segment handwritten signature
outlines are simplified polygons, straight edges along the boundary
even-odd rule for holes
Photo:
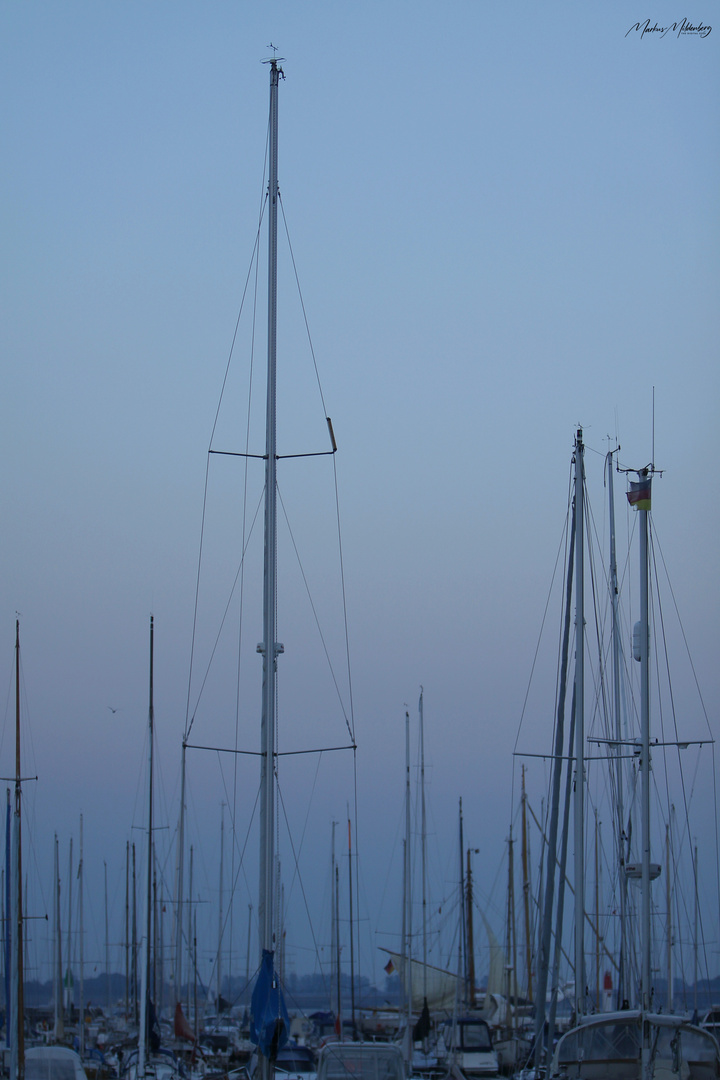
[[[661,39],[671,31],[677,34],[677,38],[688,33],[705,38],[710,34],[712,27],[701,22],[697,26],[685,18],[680,22],[676,21],[665,26],[658,26],[657,21],[651,25],[650,18],[643,22],[637,22],[630,27],[625,36],[626,37],[633,32],[639,32],[642,39],[647,34],[658,34]]]

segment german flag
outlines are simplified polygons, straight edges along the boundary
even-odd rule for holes
[[[626,493],[629,504],[636,510],[644,510],[649,511],[651,508],[651,477],[642,478],[639,482],[630,482],[630,490]]]

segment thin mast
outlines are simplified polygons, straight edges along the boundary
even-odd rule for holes
[[[600,885],[599,830],[598,811],[595,807],[595,868],[595,936],[596,940],[595,959],[595,973],[596,977],[595,998],[595,1008],[597,1012],[601,1009],[600,999],[600,984],[601,980],[600,971],[601,940],[600,921]]]
[[[282,70],[275,59],[271,59],[270,67],[268,230],[268,355],[267,372],[264,549],[263,640],[259,648],[263,658],[261,741],[260,846],[260,884],[258,910],[261,949],[273,952],[274,880],[274,774],[276,678],[277,655],[284,650],[277,642],[276,581],[277,534],[276,501],[277,457],[276,446],[277,258],[278,168],[278,87]]]
[[[476,1008],[474,936],[473,925],[473,901],[471,859],[472,848],[467,847],[466,852],[466,910],[467,932],[468,962],[468,988],[469,992],[468,1005],[470,1009]]]
[[[146,1063],[149,1032],[148,1027],[151,966],[151,952],[153,860],[153,759],[154,713],[153,683],[154,673],[154,616],[150,616],[150,660],[148,726],[148,826],[146,872],[145,952],[142,973],[141,1000],[141,1013],[139,1021],[138,1060],[138,1073],[143,1074]]]
[[[55,915],[54,919],[56,939],[55,974],[55,1036],[56,1040],[64,1039],[63,991],[62,968],[62,942],[61,913],[61,888],[59,866],[59,845],[57,833],[55,833],[55,856],[54,860],[55,884],[55,902],[54,907]]]
[[[648,510],[640,509],[640,614],[641,712],[641,762],[642,784],[641,802],[642,820],[642,887],[641,891],[642,937],[642,1008],[647,1011],[651,1004],[651,937],[650,932],[651,910],[650,877],[650,732],[649,709],[649,579],[648,556]]]
[[[406,708],[405,715],[406,772],[405,799],[405,820],[403,912],[403,945],[402,949],[404,965],[405,999],[405,1030],[403,1045],[407,1077],[412,1074],[412,1012],[413,1008],[412,977],[412,886],[411,882],[412,870],[411,847],[411,779],[410,756],[410,723],[409,712]]]
[[[110,980],[109,957],[109,936],[108,913],[108,896],[107,873],[107,862],[104,860],[104,889],[105,911],[105,960],[106,982],[106,1003],[108,1014],[110,1014]]]
[[[331,953],[330,978],[331,990],[330,988],[331,1007],[332,1009],[332,999],[335,992],[336,972],[335,940],[336,936],[336,898],[335,869],[336,865],[335,854],[335,838],[336,822],[333,820],[331,830],[331,927],[330,936],[331,944],[330,949]],[[337,1002],[335,1012],[336,1018],[338,1014]]]
[[[6,854],[4,876],[4,894],[3,898],[4,916],[4,978],[5,1000],[7,1005],[5,1045],[12,1059],[13,1049],[15,1041],[12,1036],[12,1005],[14,984],[12,939],[13,935],[12,925],[13,909],[12,871],[13,841],[11,791],[9,786],[6,790],[6,819],[5,828]]]
[[[559,867],[558,891],[555,930],[555,938],[552,973],[550,1003],[548,1018],[546,1048],[546,1058],[550,1059],[554,1043],[555,1023],[558,1000],[560,966],[562,949],[562,931],[564,920],[565,889],[567,884],[566,871],[573,774],[572,763],[568,762],[565,778],[565,787]],[[570,715],[570,724],[568,736],[568,745],[572,748],[574,741],[575,711],[575,692],[573,687]],[[540,1007],[539,991],[536,999],[538,1011]]]
[[[251,944],[252,922],[252,904],[248,904],[248,925],[247,942],[246,965],[246,971],[245,980],[246,990],[249,985],[250,979],[250,964]]]
[[[223,909],[224,905],[223,890],[224,864],[224,809],[225,803],[221,802],[220,860],[219,889],[218,930],[217,975],[217,1006],[216,1011],[218,1022],[220,1018],[222,982],[222,949],[223,927]]]
[[[72,1017],[74,1005],[74,981],[72,973],[72,893],[73,871],[73,839],[71,835],[69,845],[68,868],[68,897],[67,920],[67,938],[66,942],[67,948],[66,987],[68,1014]]]
[[[567,684],[572,595],[576,533],[575,528],[576,505],[573,499],[567,570],[561,664],[554,748],[553,774],[550,810],[550,822],[542,915],[535,1022],[535,1066],[538,1071],[543,1062],[547,983],[551,965],[551,940],[557,856],[557,840],[564,745],[564,725]],[[567,767],[568,784],[572,771],[572,763],[569,759]],[[564,887],[564,879],[561,875],[559,882],[559,898]],[[568,740],[569,754],[572,754],[573,740],[572,734]],[[551,1040],[548,1044],[548,1052],[553,1048]],[[553,1035],[550,1027],[550,1040]]]
[[[129,967],[130,927],[129,888],[129,878],[130,874],[129,861],[129,841],[126,841],[125,907],[125,1015],[126,1023],[129,1023],[129,984],[130,980]]]
[[[194,949],[193,926],[193,905],[192,901],[193,879],[193,847],[191,844],[190,849],[188,893],[188,948],[189,952],[188,973],[188,1006],[190,1002],[190,973],[192,972],[194,977],[193,984],[196,988],[196,967],[197,961]],[[194,995],[193,1004],[193,1029],[197,1041],[199,1027],[198,1020],[196,995]]]
[[[84,937],[83,876],[84,872],[83,857],[83,817],[81,813],[79,827],[79,841],[78,890],[79,918],[79,998],[80,1008],[79,1021],[80,1055],[84,1057],[85,1047],[85,1022],[84,999]]]
[[[615,530],[615,514],[613,484],[612,451],[606,457],[608,484],[610,539],[610,587],[612,610],[613,709],[615,725],[616,755],[616,821],[615,825],[620,888],[620,945],[618,966],[619,970],[617,998],[618,1009],[626,993],[626,934],[627,880],[625,870],[625,846],[622,766],[623,740],[620,680],[620,637],[619,598]]]
[[[670,823],[666,827],[666,892],[667,914],[667,995],[666,1008],[668,1012],[673,1012],[673,961],[672,896],[671,861],[671,832]]]
[[[409,711],[405,711],[406,770],[405,801],[404,898],[404,925],[405,929],[403,947],[405,966],[405,987],[407,1062],[409,1070],[411,1049],[410,1034],[412,1011],[412,940],[411,851],[411,789]]]
[[[698,849],[696,843],[694,849],[693,869],[694,881],[694,931],[693,954],[693,973],[694,1018],[697,1018],[698,1010],[698,911],[699,907],[698,886]]]
[[[185,805],[186,761],[186,744],[183,738],[181,758],[180,812],[179,817],[176,862],[177,871],[176,876],[176,890],[177,902],[175,910],[175,919],[174,966],[173,979],[175,990],[175,1004],[180,1003],[182,999],[182,961],[183,945],[182,941],[183,933],[183,887],[184,865],[184,827]]]
[[[423,953],[423,1009],[427,1007],[427,836],[425,790],[424,720],[423,697],[423,689],[421,685],[418,705],[420,734],[420,765],[421,793],[421,865],[422,887],[422,931]]]
[[[512,1004],[517,1005],[517,995],[512,993],[515,976],[514,914],[514,844],[511,822],[509,831],[508,846],[508,872],[507,905],[506,952],[507,960],[506,964],[507,982],[506,1025],[509,1029],[515,1027],[515,1011]]]
[[[650,767],[649,644],[649,597],[648,518],[651,502],[651,489],[654,466],[650,464],[637,472],[639,482],[631,484],[628,500],[640,514],[640,620],[635,624],[633,636],[633,656],[641,664],[641,692],[640,715],[641,739],[640,771],[642,780],[641,803],[641,1006],[644,1013],[650,1011],[652,1003],[651,968],[650,783]],[[651,1053],[649,1025],[644,1022],[642,1037],[642,1060],[643,1076],[649,1075],[651,1064]]]
[[[525,768],[523,764],[521,776],[522,793],[521,798],[522,811],[521,834],[521,853],[523,877],[523,897],[527,982],[527,998],[530,1003],[533,999],[532,986],[532,943],[530,919],[530,884],[528,868],[527,808],[527,798],[525,786]]]
[[[132,1004],[132,1015],[134,1024],[139,1024],[138,1003],[138,989],[137,984],[138,974],[137,967],[138,963],[137,946],[137,901],[136,878],[136,850],[135,845],[133,841],[132,846],[132,930],[131,953],[131,982]]]
[[[351,821],[348,813],[348,863],[349,885],[349,924],[350,936],[350,979],[351,1001],[351,1024],[354,1039],[356,1031],[355,1022],[355,994],[354,961],[353,918],[353,892],[352,859]]]
[[[340,892],[339,881],[339,867],[336,863],[335,868],[335,938],[334,942],[336,970],[336,986],[337,1008],[335,1028],[341,1042],[343,1038],[342,1017],[341,976],[340,951],[340,930],[339,907],[339,896]]]
[[[16,766],[15,789],[15,833],[14,837],[16,882],[15,898],[17,907],[15,912],[16,942],[14,967],[16,978],[16,993],[17,1013],[15,1017],[16,1031],[15,1062],[17,1080],[24,1080],[25,1068],[24,1023],[23,923],[22,864],[21,823],[21,743],[20,720],[20,662],[19,619],[16,619],[16,653],[15,660],[16,694],[15,710],[16,726]]]
[[[584,471],[582,429],[578,428],[575,446],[575,510],[576,604],[575,705],[576,710],[575,733],[575,778],[574,833],[575,919],[575,1011],[578,1018],[585,1013],[585,985],[584,925],[585,915],[584,862],[584,743],[585,739],[584,728]]]
[[[465,904],[464,855],[464,836],[462,802],[462,796],[459,800],[459,891],[461,922],[461,932],[459,944],[461,951],[463,994],[463,1002],[467,1007],[468,999],[467,941],[467,936]]]

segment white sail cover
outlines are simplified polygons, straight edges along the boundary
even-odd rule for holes
[[[462,1000],[462,984],[459,980],[457,974],[429,965],[424,965],[420,960],[410,960],[412,1010],[420,1012],[423,1005],[423,992],[425,979],[427,984],[427,1000],[429,1009],[453,1009],[458,994]],[[405,984],[407,959],[400,954],[389,950],[382,950],[390,955],[393,967],[397,971],[401,981]]]

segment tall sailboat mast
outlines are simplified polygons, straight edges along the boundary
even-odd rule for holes
[[[584,942],[585,913],[584,878],[584,743],[585,739],[584,724],[584,450],[582,429],[578,428],[575,446],[575,572],[576,602],[575,649],[575,778],[574,833],[575,918],[575,1009],[577,1018],[585,1013],[585,965]]]
[[[411,1030],[412,1026],[412,893],[411,826],[411,779],[410,756],[410,730],[409,711],[405,710],[406,771],[405,800],[404,888],[403,921],[403,949],[405,980],[405,1000],[406,1018],[405,1041],[406,1065],[408,1069],[408,1076],[411,1071],[412,1049]]]
[[[55,1035],[56,1041],[64,1038],[63,988],[61,906],[61,889],[59,865],[59,848],[57,832],[55,833],[54,860],[55,894],[54,902],[55,948],[54,978],[55,988],[54,996],[55,1002]]]
[[[13,838],[13,864],[15,877],[13,893],[13,906],[12,917],[14,929],[14,947],[12,951],[12,963],[13,1003],[16,1008],[16,1014],[11,1018],[15,1026],[15,1035],[11,1045],[11,1064],[10,1075],[13,1080],[24,1080],[25,1068],[24,1023],[23,922],[21,818],[22,788],[21,763],[20,696],[20,663],[19,618],[16,622],[15,668],[16,694],[15,706],[16,738],[15,804]]]
[[[84,1058],[86,1037],[85,1023],[84,988],[84,866],[83,860],[84,856],[83,816],[81,813],[79,824],[79,844],[80,848],[78,872],[78,888],[79,922],[80,927],[79,940],[79,1032],[80,1055]],[[109,981],[109,968],[108,970],[108,983]]]
[[[275,729],[277,656],[283,652],[283,646],[277,642],[277,585],[276,402],[277,296],[278,131],[278,91],[280,78],[284,76],[277,57],[270,59],[269,168],[268,203],[268,351],[267,374],[264,529],[263,638],[257,649],[262,655],[261,764],[260,787],[260,845],[258,918],[261,953],[260,970],[253,994],[250,1038],[259,1046],[261,1075],[266,1080],[273,1075],[275,1057],[288,1038],[289,1020],[274,965],[276,875],[275,870]]]
[[[175,991],[175,1007],[181,1003],[182,995],[183,918],[184,860],[184,835],[186,768],[186,733],[183,738],[181,757],[180,807],[178,830],[176,862],[176,897],[174,931],[174,963],[173,980]],[[189,976],[188,978],[188,998],[189,996]],[[188,976],[191,969],[189,964],[188,969]]]
[[[650,738],[649,715],[649,615],[648,530],[648,509],[640,509],[640,621],[641,709],[640,721],[641,729],[641,762],[642,784],[641,802],[642,834],[641,838],[642,854],[641,915],[642,937],[642,1008],[646,1011],[650,1010],[651,962],[650,925],[651,920],[650,873]]]
[[[141,1005],[139,1021],[138,1056],[138,1075],[143,1075],[147,1061],[149,1041],[149,1014],[148,998],[151,992],[151,956],[153,852],[153,750],[154,728],[154,617],[150,617],[150,660],[149,683],[148,734],[148,822],[145,901],[145,942],[144,961],[141,977]]]
[[[652,477],[655,467],[651,464],[637,471],[638,482],[631,482],[627,495],[629,503],[639,512],[640,554],[640,619],[635,625],[633,635],[633,657],[641,666],[640,739],[641,746],[640,767],[642,781],[641,795],[641,1007],[644,1015],[652,1008],[651,969],[651,887],[650,838],[650,714],[649,699],[650,690],[649,673],[649,569],[648,548]],[[643,1022],[642,1053],[643,1075],[648,1075],[651,1052],[648,1024]]]
[[[278,89],[282,70],[274,57],[270,62],[269,170],[268,205],[268,318],[264,536],[263,639],[257,649],[262,655],[261,779],[260,804],[260,881],[258,911],[261,950],[273,951],[274,881],[274,769],[276,680],[277,657],[284,649],[277,641],[276,582],[277,553],[276,478],[277,470],[276,429],[277,283],[278,141]]]
[[[427,1010],[427,833],[425,787],[424,719],[423,689],[421,685],[418,705],[420,736],[420,766],[421,788],[421,872],[422,894],[422,933],[423,955],[423,1011]]]
[[[216,1014],[219,1022],[222,1006],[222,956],[224,921],[224,904],[223,891],[224,869],[224,813],[225,803],[221,802],[220,858],[219,885],[218,934],[218,947],[216,964],[217,994]]]
[[[620,873],[620,932],[619,971],[617,997],[618,1009],[626,995],[626,968],[627,880],[625,870],[625,843],[623,777],[622,770],[623,738],[621,706],[620,671],[621,666],[620,643],[619,595],[615,531],[615,514],[613,484],[613,452],[609,452],[606,459],[609,506],[610,544],[610,587],[612,611],[612,653],[614,736],[616,743],[616,824],[618,864]]]

